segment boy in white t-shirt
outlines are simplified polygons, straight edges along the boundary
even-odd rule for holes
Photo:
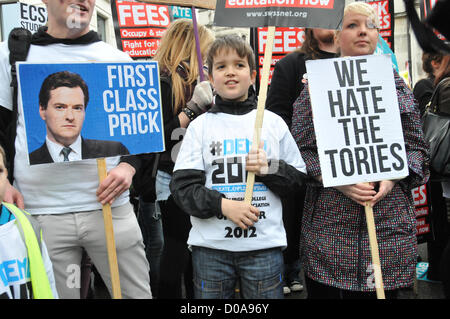
[[[170,188],[173,196],[178,205],[191,215],[192,228],[189,235],[188,243],[192,249],[195,298],[232,298],[238,281],[242,298],[283,298],[282,285],[282,274],[283,262],[282,249],[286,247],[286,234],[283,226],[280,196],[286,195],[302,186],[306,168],[298,149],[284,121],[278,115],[265,110],[263,126],[261,130],[261,144],[259,148],[251,147],[256,113],[256,98],[253,87],[256,76],[255,58],[251,47],[238,36],[229,35],[215,39],[210,49],[208,56],[209,77],[217,94],[214,106],[191,123],[188,128],[178,155]],[[246,171],[256,173],[252,205],[244,202]]]
[[[12,204],[3,203],[5,193],[7,184],[7,176],[8,174],[5,163],[5,152],[0,145],[0,267],[0,299],[50,299],[59,297],[56,290],[52,265],[45,245],[41,237],[39,224],[35,219],[27,213],[19,209]],[[33,254],[29,251],[33,250]]]

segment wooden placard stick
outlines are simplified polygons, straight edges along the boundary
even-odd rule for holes
[[[111,278],[112,290],[113,299],[122,299],[121,292],[117,257],[114,236],[114,232],[113,228],[111,207],[109,203],[102,206],[104,223],[108,258],[109,265]],[[99,180],[100,183],[106,178],[107,174],[106,163],[105,158],[98,158],[97,161]]]
[[[264,59],[259,92],[257,109],[252,146],[253,147],[259,147],[260,139],[260,135],[262,127],[264,114],[265,104],[267,96],[267,92],[270,69],[270,67],[272,60],[272,54],[275,32],[275,26],[268,26],[267,40],[265,50]],[[255,174],[253,172],[249,172],[247,177],[246,190],[244,200],[247,203],[251,204],[252,200],[253,190],[255,178]]]
[[[377,240],[376,231],[372,206],[366,203],[365,208],[365,212],[369,241],[370,248],[372,260],[373,269],[375,278],[375,283],[377,299],[385,299],[385,296],[383,283],[379,253],[378,245]]]
[[[146,2],[154,4],[159,4],[174,5],[186,7],[191,7],[193,6],[198,8],[211,9],[215,9],[216,7],[216,0],[140,0],[138,1]]]

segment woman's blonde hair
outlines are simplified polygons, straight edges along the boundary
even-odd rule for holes
[[[366,16],[373,21],[374,24],[378,31],[380,30],[380,24],[378,15],[374,7],[367,3],[363,2],[355,2],[348,4],[344,9],[344,11],[342,21],[344,21],[345,17],[348,13],[352,13],[359,14]],[[337,30],[335,36],[335,40],[339,38],[341,31],[342,30]],[[339,55],[341,50],[339,47],[338,49],[338,53]]]
[[[367,3],[363,2],[355,2],[348,4],[344,9],[343,18],[343,20],[348,13],[353,13],[360,14],[366,16],[372,20],[375,25],[377,29],[380,29],[380,24],[378,15],[374,7]]]
[[[185,92],[185,87],[193,84],[197,79],[199,75],[199,68],[197,58],[194,30],[192,20],[188,19],[178,19],[173,22],[165,32],[162,38],[158,49],[153,59],[159,62],[160,70],[167,70],[172,79],[172,90],[174,98],[173,103],[173,113],[177,114],[180,108],[185,105],[186,101]],[[214,38],[211,32],[204,26],[198,24],[198,30],[201,54],[203,58],[206,54],[208,49]],[[180,66],[186,71],[187,78],[185,79],[175,70]]]

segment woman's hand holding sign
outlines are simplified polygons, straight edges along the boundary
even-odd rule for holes
[[[372,207],[381,200],[389,194],[393,188],[396,182],[392,180],[385,180],[378,182],[378,191],[377,193],[372,200],[370,204]]]
[[[367,202],[372,207],[388,195],[394,186],[396,181],[388,180],[384,180],[379,182],[363,183],[354,184],[350,185],[336,186],[335,188],[349,198],[365,207]]]
[[[108,204],[112,204],[117,197],[118,197],[131,186],[132,179],[136,171],[135,168],[128,164],[123,162],[114,168],[109,171],[107,176],[99,186],[96,193],[98,201],[103,205]]]
[[[365,206],[367,202],[371,202],[374,198],[377,193],[374,189],[374,185],[367,183],[358,183],[356,184],[339,186],[333,187],[342,193],[349,198],[363,206]]]

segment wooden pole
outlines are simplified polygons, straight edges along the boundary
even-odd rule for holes
[[[112,219],[111,207],[109,203],[102,206],[105,231],[108,259],[110,271],[112,288],[112,294],[113,299],[122,299],[121,292],[119,274],[116,251],[113,226]],[[97,161],[99,180],[100,184],[107,176],[106,162],[104,158],[98,158]]]
[[[259,147],[260,139],[260,135],[262,127],[264,114],[265,104],[267,96],[267,92],[270,69],[271,64],[272,60],[272,53],[274,40],[275,30],[275,26],[268,26],[267,40],[265,50],[264,59],[259,92],[257,110],[253,136],[252,147]],[[247,178],[246,186],[246,190],[244,200],[247,203],[251,204],[252,200],[253,190],[255,178],[255,174],[253,172],[249,172]]]
[[[365,209],[365,213],[368,232],[369,238],[370,249],[372,258],[373,269],[375,277],[375,283],[377,299],[385,299],[385,295],[384,290],[383,283],[379,253],[378,245],[377,240],[376,231],[372,207],[366,202]]]

